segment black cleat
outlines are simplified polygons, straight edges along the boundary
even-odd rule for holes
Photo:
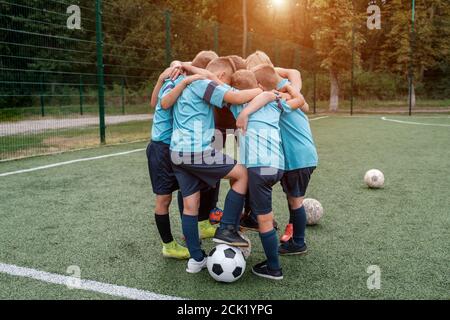
[[[240,226],[243,231],[253,231],[257,232],[259,231],[259,227],[256,216],[250,212],[243,215],[240,222]],[[278,225],[277,221],[273,220],[273,225],[275,230],[278,230]]]
[[[302,247],[294,242],[293,239],[288,240],[290,241],[284,243],[280,245],[278,251],[280,255],[302,255],[307,253],[307,246],[305,243]]]
[[[243,216],[240,222],[240,226],[243,231],[253,231],[258,232],[259,230],[259,226],[255,216],[253,214],[249,213],[244,215]]]
[[[273,270],[269,269],[267,265],[267,260],[256,265],[252,268],[252,272],[256,275],[265,278],[275,280],[282,280],[283,276],[282,269],[277,270]]]
[[[248,247],[249,243],[239,235],[237,231],[233,225],[228,225],[230,226],[227,226],[223,229],[218,228],[215,233],[215,235],[213,239],[213,241],[217,243],[226,244],[230,246],[239,247]]]

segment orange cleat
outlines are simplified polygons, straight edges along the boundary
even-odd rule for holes
[[[289,241],[293,236],[293,224],[291,223],[286,226],[284,234],[281,236],[280,241],[280,242],[284,243]]]

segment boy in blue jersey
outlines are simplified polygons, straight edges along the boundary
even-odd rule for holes
[[[306,214],[303,204],[304,197],[312,174],[318,163],[318,157],[308,118],[304,112],[308,111],[308,106],[306,103],[301,109],[290,113],[283,114],[280,120],[280,126],[284,152],[285,152],[286,170],[281,182],[283,189],[287,196],[290,218],[284,234],[281,238],[283,243],[279,248],[279,253],[283,255],[300,255],[307,252],[307,247],[305,241],[306,219]],[[277,89],[281,90],[290,86],[290,80],[279,77],[278,80]],[[297,86],[292,93],[299,92],[298,84]]]
[[[232,87],[239,89],[248,89],[260,86],[265,92],[256,98],[247,106],[240,106],[234,105],[230,108],[236,118],[242,113],[249,115],[248,122],[244,127],[245,135],[241,144],[241,160],[247,168],[249,177],[249,200],[252,213],[256,215],[259,227],[259,234],[267,260],[256,265],[251,269],[254,274],[265,278],[277,280],[284,279],[278,256],[278,237],[273,225],[272,194],[272,187],[281,180],[284,173],[285,163],[279,124],[280,118],[284,113],[288,113],[304,104],[304,98],[299,94],[293,99],[286,102],[278,99],[276,94],[270,91],[275,89],[277,84],[276,71],[270,67],[262,70],[236,72],[233,76]]]
[[[155,211],[155,220],[163,245],[162,253],[164,257],[183,259],[189,259],[189,251],[184,247],[178,244],[173,238],[170,225],[169,213],[169,208],[172,198],[172,193],[179,188],[171,166],[169,148],[173,127],[173,114],[170,108],[172,104],[168,104],[163,108],[160,103],[162,98],[166,95],[178,84],[185,88],[190,82],[205,78],[201,76],[195,76],[187,77],[183,74],[180,74],[181,68],[181,63],[175,61],[160,76],[152,94],[151,104],[155,109],[152,131],[152,140],[147,149],[148,166],[153,190],[156,196]],[[200,235],[202,238],[214,236],[215,228],[209,224],[209,212],[211,208],[211,202],[203,202],[200,207],[200,211],[203,218],[200,227]],[[202,66],[200,62],[207,61],[214,58],[211,52],[200,52],[193,61],[198,67]],[[210,190],[206,189],[201,191],[205,194],[204,198],[206,199],[212,194]]]
[[[172,136],[170,148],[173,168],[183,196],[184,211],[182,221],[184,237],[191,256],[186,271],[190,273],[197,273],[206,267],[206,255],[202,250],[198,238],[197,220],[200,198],[200,189],[209,186],[215,186],[217,182],[224,178],[232,181],[232,186],[225,199],[224,213],[213,240],[219,243],[224,243],[235,246],[248,246],[248,242],[239,235],[236,227],[236,223],[242,211],[247,187],[247,172],[244,166],[237,164],[235,160],[211,148],[215,127],[214,122],[213,107],[222,108],[225,103],[242,104],[250,101],[263,91],[259,89],[245,90],[235,93],[228,85],[235,70],[234,64],[230,58],[218,58],[208,63],[207,70],[217,77],[225,85],[220,85],[216,82],[207,80],[196,81],[186,88],[178,99],[174,109],[174,131]],[[166,98],[171,100],[171,93]]]

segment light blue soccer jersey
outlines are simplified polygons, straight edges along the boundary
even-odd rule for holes
[[[290,108],[287,104],[278,103],[278,100],[268,104],[249,116],[247,131],[245,136],[240,136],[240,160],[247,168],[258,167],[269,167],[284,170],[285,163],[280,132],[279,122],[281,114],[292,112]],[[236,119],[244,108],[245,105],[234,105],[229,108]]]
[[[173,111],[173,132],[170,146],[170,150],[179,152],[194,153],[212,149],[211,144],[215,129],[213,107],[217,107],[222,108],[224,101],[224,96],[231,88],[226,85],[221,85],[209,80],[199,80],[194,82],[186,88],[178,99]]]
[[[158,100],[153,118],[153,124],[151,133],[153,141],[162,142],[170,145],[173,128],[173,108],[165,109],[161,108],[161,99],[167,94],[178,84],[186,77],[181,75],[176,79],[174,80],[166,79],[158,94]]]
[[[318,156],[310,127],[309,120],[306,114],[299,109],[298,109],[288,113],[282,113],[280,120],[280,128],[283,144],[283,148],[285,156],[285,170],[289,171],[303,168],[314,167],[318,165]],[[289,81],[282,83],[283,81],[278,84],[282,87],[289,83]]]

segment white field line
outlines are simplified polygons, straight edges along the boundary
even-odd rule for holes
[[[321,117],[310,119],[310,121],[313,121],[322,119],[329,118],[329,116],[325,116]]]
[[[397,123],[414,125],[429,126],[446,127],[450,127],[450,124],[435,124],[416,122],[399,120],[389,119],[385,117],[380,118],[385,121],[388,121]]]
[[[76,289],[100,293],[123,298],[138,300],[182,300],[182,298],[158,294],[153,292],[132,288],[104,283],[95,281],[87,280],[41,271],[34,269],[21,267],[13,265],[5,264],[0,263],[0,273],[23,278],[28,278],[48,283],[73,287],[75,282],[77,284]]]
[[[37,167],[33,168],[14,171],[12,172],[0,173],[0,177],[2,177],[19,174],[32,172],[47,169],[53,168],[61,166],[68,165],[81,162],[97,160],[107,158],[121,156],[143,151],[146,149],[142,148],[140,149],[136,149],[129,151],[98,156],[94,157],[77,159],[68,161],[51,164]]]

